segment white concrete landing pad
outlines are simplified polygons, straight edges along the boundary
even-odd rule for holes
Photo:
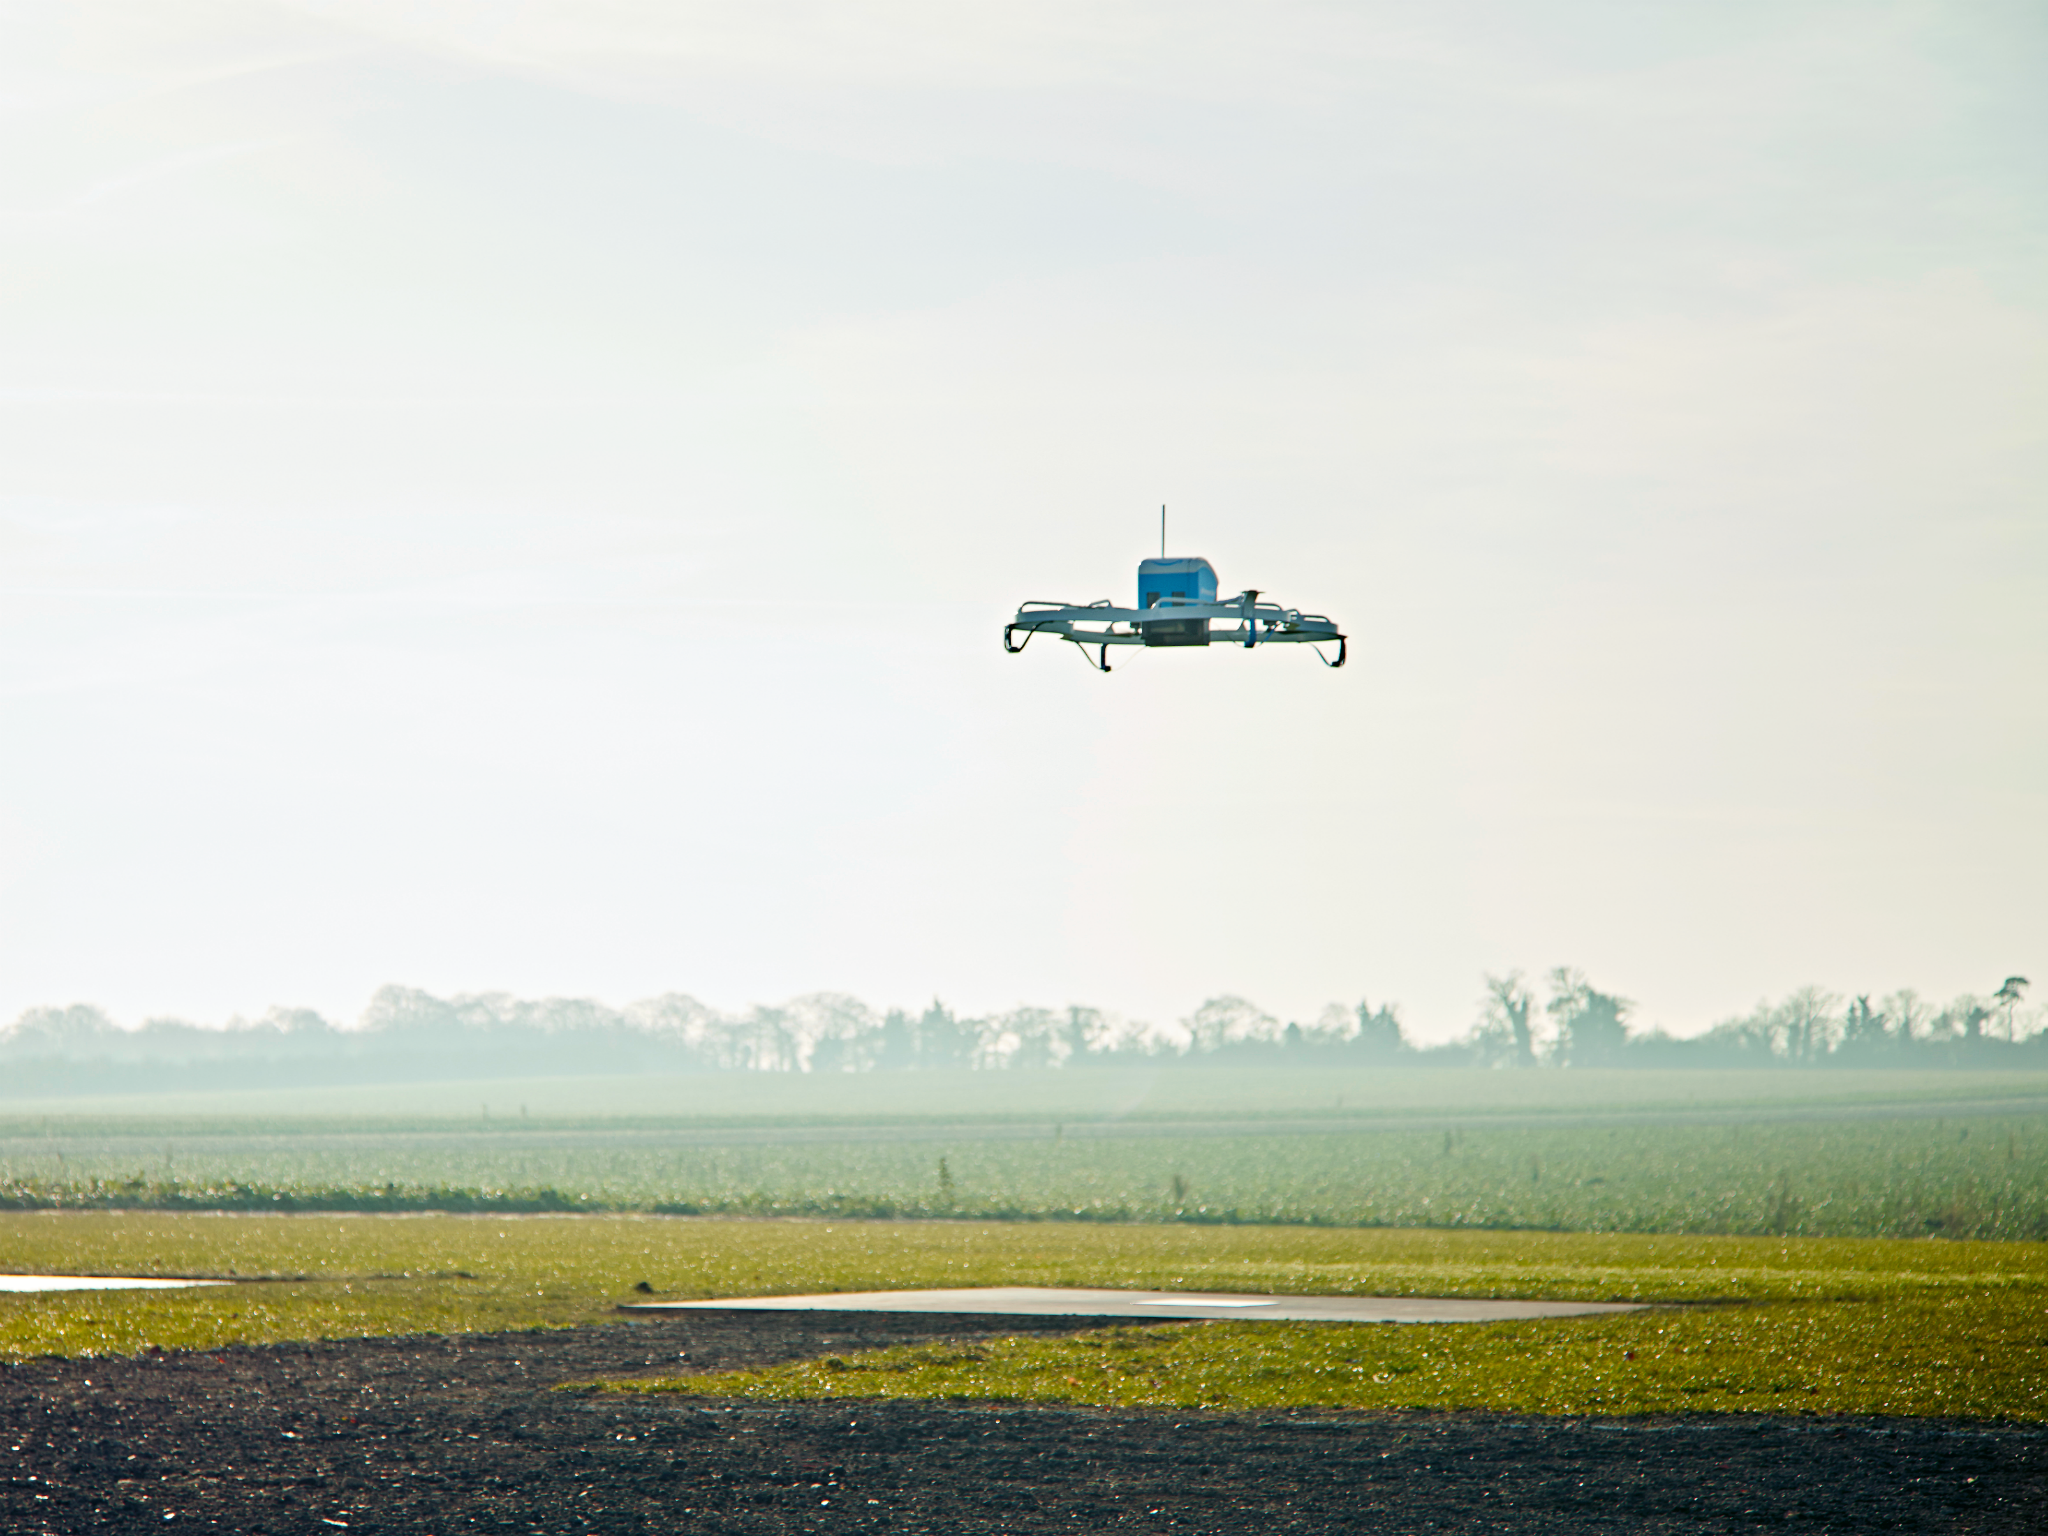
[[[1486,1322],[1575,1316],[1641,1310],[1640,1304],[1497,1299],[1271,1295],[1019,1287],[993,1287],[741,1298],[629,1304],[620,1309],[631,1313],[693,1310],[838,1311],[1064,1316],[1099,1318],[1227,1318],[1398,1323]]]
[[[0,1275],[0,1293],[14,1293],[130,1289],[173,1289],[228,1284],[232,1282],[211,1280],[39,1275]]]

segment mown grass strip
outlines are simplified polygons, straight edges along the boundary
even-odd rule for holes
[[[1111,1328],[1058,1339],[1014,1337],[971,1346],[907,1346],[809,1361],[772,1369],[602,1383],[606,1392],[696,1395],[777,1401],[857,1399],[991,1400],[1160,1409],[1491,1410],[1551,1415],[1716,1412],[1907,1415],[2026,1420],[2048,1419],[2048,1320],[2039,1292],[1915,1298],[1887,1302],[1775,1303],[1517,1323],[1428,1325],[1214,1322]]]
[[[641,1216],[265,1215],[72,1212],[0,1215],[0,1271],[239,1278],[267,1283],[172,1293],[122,1292],[0,1296],[0,1357],[105,1355],[303,1339],[572,1326],[612,1322],[640,1280],[667,1299],[831,1291],[1012,1284],[1325,1294],[1499,1296],[1765,1305],[1632,1317],[1628,1327],[1694,1327],[1696,1315],[1729,1320],[1700,1342],[1746,1337],[1740,1360],[1808,1360],[1808,1374],[1725,1376],[1740,1388],[1624,1399],[1669,1408],[1795,1404],[1791,1387],[1766,1391],[1772,1381],[1816,1384],[1805,1405],[1818,1411],[2037,1413],[2023,1392],[1972,1388],[1936,1407],[1943,1359],[1972,1382],[2006,1378],[2014,1361],[2048,1382],[2048,1245],[2016,1243],[1286,1228],[693,1219]],[[1431,1351],[1404,1375],[1395,1356],[1359,1377],[1320,1375],[1284,1352],[1266,1362],[1302,1386],[1291,1402],[1386,1406],[1514,1405],[1532,1411],[1625,1411],[1594,1391],[1619,1392],[1630,1377],[1599,1347],[1586,1357],[1585,1387],[1536,1400],[1506,1395],[1507,1366],[1443,1377],[1463,1339],[1528,1337],[1550,1352],[1577,1338],[1598,1341],[1623,1320],[1378,1331],[1386,1349]],[[1160,1404],[1249,1403],[1254,1377],[1184,1365],[1230,1333],[1181,1329],[1196,1340],[1162,1380],[1180,1382]],[[1923,1362],[1895,1370],[1884,1392],[1859,1384],[1886,1359]],[[1557,1381],[1552,1354],[1538,1352],[1516,1369]],[[1356,1331],[1318,1324],[1294,1350]],[[1815,1374],[1837,1350],[1840,1381]],[[996,1390],[955,1377],[946,1391]]]

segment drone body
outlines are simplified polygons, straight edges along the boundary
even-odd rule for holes
[[[1143,559],[1138,572],[1139,609],[1150,609],[1164,602],[1214,605],[1219,590],[1215,571],[1205,558],[1160,558]],[[1143,630],[1148,646],[1209,645],[1210,639],[1207,619],[1179,618],[1149,622]]]
[[[1257,588],[1219,602],[1217,575],[1208,560],[1197,557],[1169,558],[1163,556],[1140,561],[1136,608],[1116,608],[1106,599],[1085,606],[1035,601],[1024,603],[1002,633],[1006,652],[1020,653],[1035,634],[1047,634],[1079,646],[1100,648],[1093,665],[1108,673],[1107,653],[1109,646],[1206,647],[1213,643],[1238,644],[1246,648],[1281,643],[1308,643],[1328,666],[1341,667],[1346,661],[1346,637],[1329,618],[1260,602]],[[1334,642],[1338,648],[1334,661],[1321,655],[1320,642]]]

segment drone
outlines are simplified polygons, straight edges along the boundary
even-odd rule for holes
[[[1165,556],[1164,507],[1161,511],[1161,557],[1140,560],[1137,607],[1117,608],[1106,598],[1083,606],[1035,600],[1025,602],[1003,630],[1004,650],[1011,654],[1021,653],[1035,635],[1046,634],[1097,653],[1088,663],[1106,674],[1113,670],[1106,659],[1110,646],[1205,647],[1214,643],[1240,645],[1247,649],[1270,644],[1309,644],[1326,667],[1337,668],[1346,663],[1347,638],[1330,618],[1261,601],[1258,588],[1219,602],[1217,573],[1205,558]],[[1334,660],[1322,652],[1326,642],[1337,646]]]

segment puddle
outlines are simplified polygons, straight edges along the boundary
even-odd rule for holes
[[[170,1289],[231,1284],[225,1281],[207,1280],[91,1276],[40,1275],[0,1275],[0,1293],[133,1289]]]
[[[1640,1304],[1506,1299],[1299,1295],[1257,1295],[1074,1288],[990,1287],[909,1291],[779,1296],[627,1304],[620,1311],[646,1313],[707,1309],[795,1311],[841,1311],[1198,1319],[1226,1317],[1256,1308],[1261,1319],[1404,1323],[1482,1322],[1577,1316],[1643,1310]]]

